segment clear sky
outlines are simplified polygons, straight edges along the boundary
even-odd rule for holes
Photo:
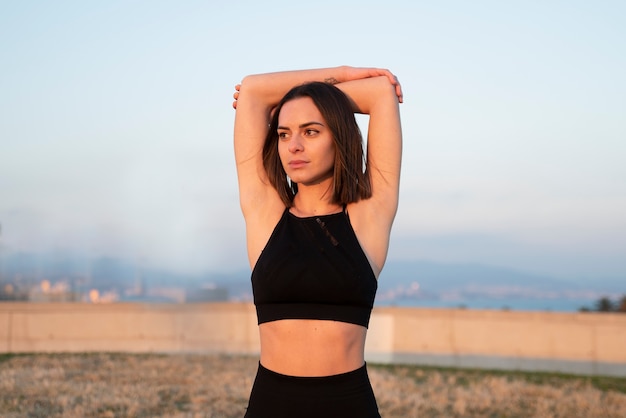
[[[246,269],[244,226],[238,204],[232,146],[232,87],[249,73],[342,65],[387,67],[398,75],[406,96],[402,107],[404,150],[400,207],[394,228],[389,258],[490,264],[573,279],[626,278],[626,80],[626,3],[621,1],[336,1],[297,2],[293,1],[87,1],[54,1],[5,1],[0,4],[0,215],[2,252],[28,251],[120,256],[139,263],[184,272]]]

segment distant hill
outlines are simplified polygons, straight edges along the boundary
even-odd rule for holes
[[[521,286],[549,290],[575,287],[579,288],[580,284],[574,283],[560,279],[537,275],[506,268],[477,264],[446,264],[427,261],[389,261],[385,267],[379,279],[379,288],[393,287],[399,284],[407,285],[417,281],[423,287],[437,291],[452,288],[475,286]]]

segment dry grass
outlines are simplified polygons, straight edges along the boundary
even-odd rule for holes
[[[256,358],[209,355],[102,354],[41,354],[6,356],[0,358],[0,417],[197,417],[242,418],[257,364]],[[626,379],[605,378],[601,379],[553,375],[434,369],[409,366],[383,366],[369,365],[370,376],[383,418],[442,417],[488,417],[492,418],[537,417],[626,417]]]

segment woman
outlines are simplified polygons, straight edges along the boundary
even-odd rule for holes
[[[233,106],[236,110],[234,138],[241,207],[246,223],[248,257],[252,271],[252,285],[258,317],[261,348],[259,366],[245,417],[380,417],[365,366],[364,349],[367,328],[377,286],[377,278],[386,259],[391,227],[397,209],[401,158],[401,132],[398,103],[402,101],[402,92],[396,77],[387,69],[342,67],[247,76],[237,87]],[[354,117],[355,112],[369,115],[366,165],[360,132]]]

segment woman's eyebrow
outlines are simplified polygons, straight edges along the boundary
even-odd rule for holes
[[[300,129],[308,127],[312,125],[315,125],[324,126],[324,124],[320,122],[312,121],[311,122],[307,122],[299,125],[299,127]],[[285,126],[278,126],[277,129],[282,130],[290,130],[290,128]]]
[[[303,128],[313,125],[325,126],[322,123],[314,121],[310,121],[312,122],[309,122],[299,125],[299,128]]]

